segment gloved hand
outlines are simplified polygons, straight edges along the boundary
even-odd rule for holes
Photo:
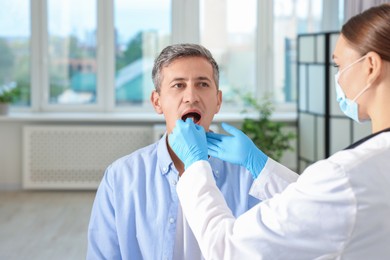
[[[184,164],[185,168],[186,169],[195,162],[201,160],[208,160],[208,154],[207,141],[204,128],[201,126],[194,124],[193,120],[189,118],[185,122],[181,120],[176,120],[176,125],[172,132],[168,137],[169,144],[172,149]]]
[[[256,179],[264,167],[268,159],[268,157],[260,150],[256,146],[248,136],[238,129],[232,126],[222,122],[222,128],[232,136],[213,133],[210,132],[206,133],[207,138],[208,150],[209,155],[231,163],[238,164],[248,169],[251,173],[254,179]]]

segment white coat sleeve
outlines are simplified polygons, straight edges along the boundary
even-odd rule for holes
[[[272,197],[276,194],[281,192],[291,183],[297,181],[299,175],[283,165],[277,162],[270,158],[269,157],[265,166],[259,175],[254,181],[249,194],[257,198],[262,201],[268,199]]]
[[[304,176],[300,176],[297,182],[290,184],[281,194],[276,194],[270,199],[261,202],[242,215],[235,219],[215,183],[210,165],[207,161],[198,161],[190,166],[181,177],[177,185],[177,191],[184,214],[198,242],[204,257],[210,259],[335,259],[343,247],[351,233],[355,210],[355,200],[349,186],[348,180],[342,176],[344,172],[335,165],[327,162],[319,163]]]

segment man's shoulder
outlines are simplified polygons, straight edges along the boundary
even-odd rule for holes
[[[144,147],[143,147],[115,160],[115,161],[111,163],[110,167],[113,168],[118,168],[131,166],[135,166],[138,164],[143,163],[141,164],[148,163],[154,160],[157,156],[157,152],[158,142],[157,142]]]

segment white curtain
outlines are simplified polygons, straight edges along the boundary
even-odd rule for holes
[[[360,13],[365,10],[371,7],[382,4],[383,3],[390,3],[390,0],[344,0],[344,21],[346,21],[353,16]]]

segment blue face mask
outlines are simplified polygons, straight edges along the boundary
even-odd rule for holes
[[[370,85],[364,88],[361,92],[357,94],[355,98],[351,100],[351,99],[346,98],[346,96],[338,82],[340,75],[349,68],[351,67],[367,56],[363,56],[342,70],[336,73],[335,78],[335,85],[336,89],[337,101],[339,104],[341,110],[344,114],[352,119],[357,122],[362,122],[359,118],[358,109],[358,105],[356,101],[370,86]]]

